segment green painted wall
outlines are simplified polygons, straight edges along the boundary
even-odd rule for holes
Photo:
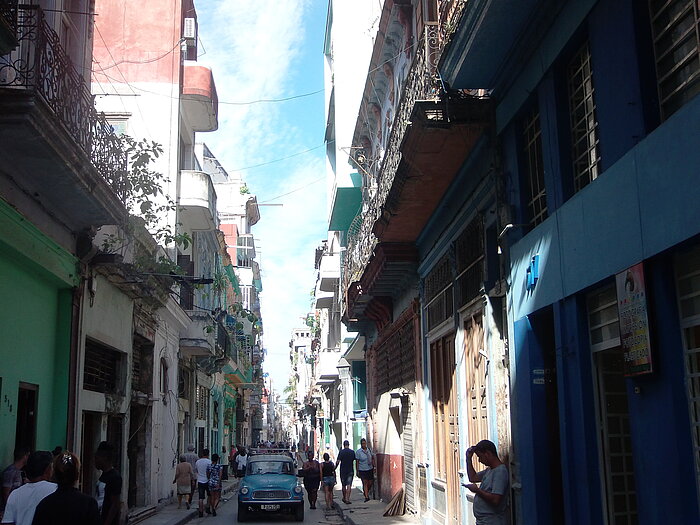
[[[16,418],[19,382],[25,382],[39,386],[36,433],[36,445],[38,449],[50,450],[57,445],[65,445],[68,392],[68,363],[70,352],[70,331],[71,289],[57,289],[56,284],[38,275],[0,246],[0,332],[2,336],[0,343],[0,376],[2,380],[0,415],[0,460],[6,464],[10,463],[15,443]]]

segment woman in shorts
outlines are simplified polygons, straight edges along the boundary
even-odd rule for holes
[[[322,474],[323,489],[325,494],[326,506],[326,510],[330,510],[333,506],[333,489],[336,482],[335,469],[335,465],[330,459],[329,453],[324,453],[323,457],[324,461],[321,466]]]
[[[303,479],[303,484],[307,492],[310,508],[315,510],[318,491],[321,479],[321,469],[318,461],[314,460],[314,454],[311,450],[307,452],[307,461],[302,465]]]

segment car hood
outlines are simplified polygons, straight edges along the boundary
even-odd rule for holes
[[[297,477],[292,475],[280,474],[262,474],[260,475],[256,475],[246,476],[243,480],[241,486],[247,486],[249,489],[254,490],[270,488],[282,488],[291,491],[297,484]]]

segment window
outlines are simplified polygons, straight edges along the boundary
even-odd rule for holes
[[[424,283],[428,330],[432,330],[445,321],[452,315],[454,307],[453,300],[452,269],[450,263],[450,258],[446,255],[438,262],[425,279]]]
[[[433,404],[434,454],[435,475],[437,479],[448,480],[448,467],[452,450],[447,443],[458,437],[458,429],[456,412],[450,408],[455,401],[451,395],[452,381],[455,373],[454,340],[453,336],[449,335],[430,343],[431,383],[431,392]]]
[[[624,375],[624,356],[620,345],[617,300],[614,286],[609,286],[588,296],[588,315],[591,350],[593,354],[594,373],[601,472],[604,478],[603,483],[604,510],[609,525],[637,523],[637,507],[627,391]]]
[[[456,264],[458,273],[457,280],[457,306],[460,307],[469,303],[482,294],[484,277],[484,233],[482,217],[479,215],[474,218],[456,240]]]
[[[679,257],[676,265],[678,298],[685,357],[685,383],[687,391],[696,478],[699,492],[700,490],[700,248],[697,248],[690,253]]]
[[[195,400],[195,419],[203,420],[207,420],[208,404],[208,397],[209,399],[208,390],[204,386],[198,385],[195,392],[196,393]]]
[[[700,59],[699,55],[700,41],[700,4],[695,0],[649,0],[658,89],[662,120],[667,118],[700,91]]]
[[[91,340],[86,340],[85,349],[83,389],[104,393],[114,393],[121,394],[122,390],[122,383],[121,379],[122,369],[122,356],[124,355],[117,351]]]
[[[168,367],[167,362],[165,358],[161,358],[160,369],[160,390],[162,394],[167,394],[169,390],[168,371]]]
[[[594,92],[590,53],[587,41],[580,49],[569,64],[567,71],[571,136],[572,140],[572,161],[574,184],[574,191],[579,191],[598,177],[600,160],[597,131],[598,125],[595,113]]]
[[[532,226],[536,226],[545,220],[548,216],[544,178],[544,172],[541,129],[539,108],[535,106],[526,116],[523,123],[523,151],[525,180],[524,185],[526,199],[528,220]]]
[[[178,397],[185,399],[190,399],[190,390],[191,376],[190,371],[185,369],[180,366],[178,372]]]

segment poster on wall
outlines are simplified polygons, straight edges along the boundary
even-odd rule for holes
[[[616,284],[621,344],[624,355],[624,368],[625,376],[634,376],[653,372],[645,285],[643,264],[639,263],[616,275]]]

